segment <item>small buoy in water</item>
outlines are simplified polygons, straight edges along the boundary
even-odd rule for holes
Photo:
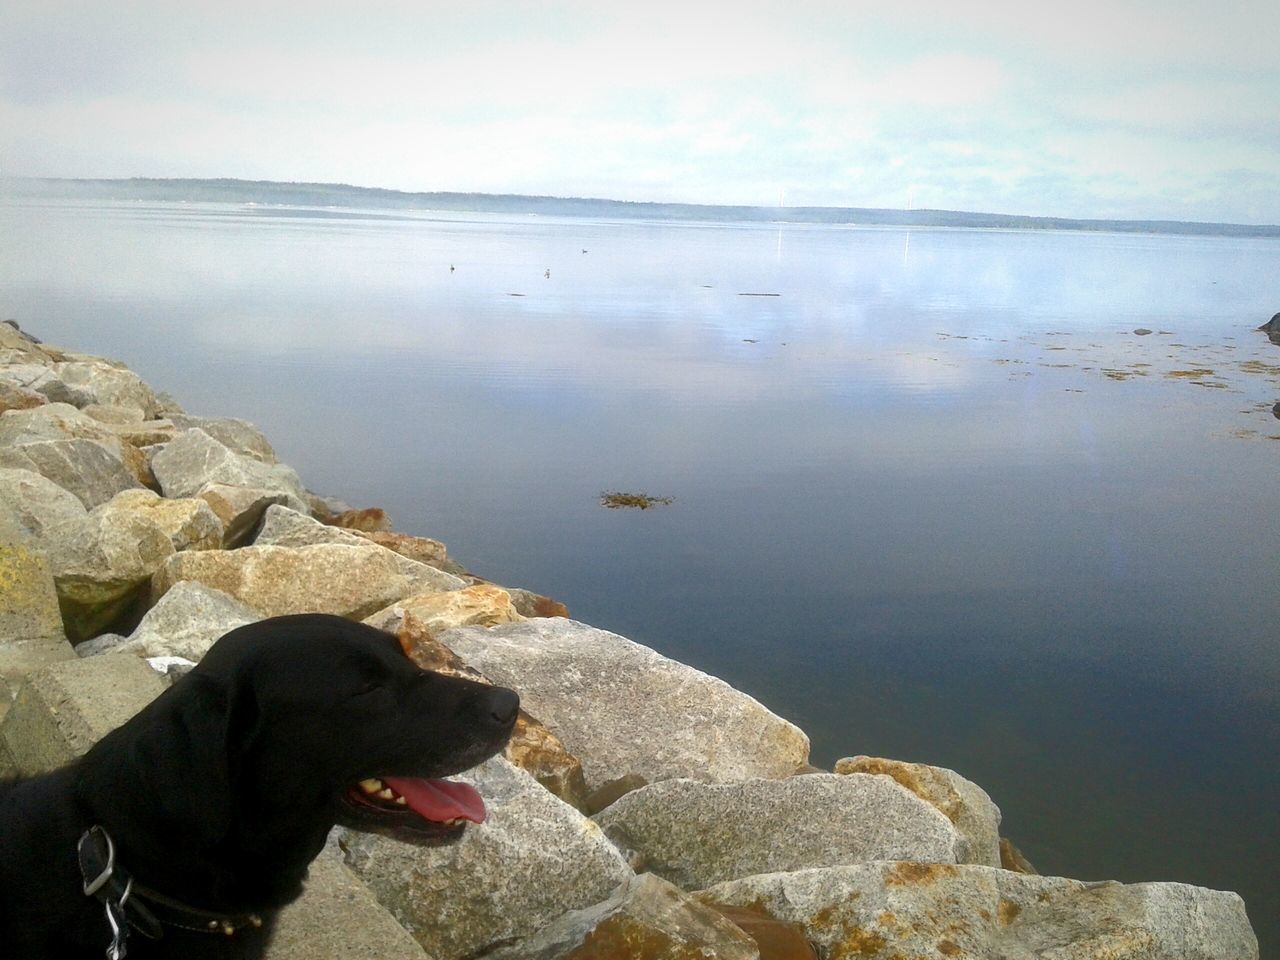
[[[549,268],[547,268],[544,274],[544,277],[549,279],[551,274]]]

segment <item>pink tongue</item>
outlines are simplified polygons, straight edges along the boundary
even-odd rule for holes
[[[480,824],[485,821],[486,811],[484,802],[480,794],[470,785],[456,781],[390,777],[383,777],[384,782],[396,792],[405,798],[408,806],[426,819],[439,822],[460,818]]]

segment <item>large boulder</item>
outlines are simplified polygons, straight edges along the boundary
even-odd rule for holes
[[[134,631],[127,637],[107,635],[80,645],[76,651],[81,657],[104,652],[128,653],[143,657],[179,657],[197,663],[217,639],[231,630],[263,619],[257,611],[227,594],[195,581],[184,581],[176,584],[145,614]]]
[[[227,548],[237,547],[252,540],[266,510],[273,505],[297,504],[293,495],[279,490],[269,490],[215,483],[209,483],[202,487],[196,497],[207,502],[224,527],[223,546]]]
[[[151,457],[151,468],[165,496],[170,497],[189,497],[198,495],[207,485],[214,483],[260,490],[278,491],[288,496],[290,505],[301,511],[306,511],[307,494],[297,473],[287,465],[266,463],[252,457],[237,453],[199,428],[191,428],[179,434]]]
[[[0,529],[8,530],[15,536],[31,540],[35,549],[48,553],[47,545],[63,529],[81,524],[89,513],[80,499],[51,480],[32,470],[0,467]]]
[[[375,835],[345,831],[339,837],[348,864],[435,960],[461,960],[538,932],[567,911],[587,908],[604,900],[632,874],[621,856],[593,823],[543,789],[529,775],[498,757],[457,778],[474,784],[485,799],[489,816],[483,825],[469,824],[460,842],[442,847],[415,847]]]
[[[122,657],[87,660],[72,659],[45,666],[27,678],[0,726],[0,777],[17,774],[27,776],[50,771],[83,754],[101,737],[123,723],[163,691],[165,681],[142,660]]]
[[[527,940],[487,955],[485,960],[708,960],[759,960],[760,954],[755,941],[722,914],[697,901],[657,876],[646,874],[627,880],[606,900],[590,908],[568,913]]]
[[[0,368],[0,414],[11,411],[23,411],[47,404],[48,400],[45,396],[13,382],[3,379],[3,368]]]
[[[179,431],[199,429],[237,455],[251,458],[265,464],[276,464],[278,460],[275,451],[264,435],[252,424],[242,419],[222,417],[200,417],[176,412],[168,417]]]
[[[824,958],[956,957],[982,960],[1258,960],[1258,945],[1238,895],[1174,883],[1086,883],[1061,878],[1030,876],[983,866],[896,862],[879,862],[756,876],[720,884],[695,894],[703,902],[755,906],[777,918],[801,924]]]
[[[107,630],[132,614],[136,606],[147,602],[151,577],[175,551],[171,537],[159,527],[147,511],[141,513],[124,507],[116,510],[110,501],[90,512],[82,523],[59,529],[57,536],[46,541],[68,637],[74,642],[83,641]]]
[[[47,664],[71,658],[74,652],[65,637],[51,569],[45,556],[34,549],[27,539],[18,535],[7,516],[0,511],[0,721],[4,718],[13,695],[26,675]]]
[[[223,525],[206,501],[196,498],[163,498],[149,490],[136,489],[121,492],[100,508],[103,513],[125,515],[131,514],[147,520],[169,537],[175,551],[219,549],[222,545]]]
[[[373,895],[343,863],[340,854],[331,848],[327,848],[310,866],[303,896],[284,908],[278,916],[273,938],[265,956],[266,960],[431,960],[413,938],[377,902]]]
[[[463,581],[434,567],[414,561],[396,552],[380,546],[352,532],[322,523],[304,514],[281,505],[271,505],[264,512],[261,526],[254,540],[255,545],[269,546],[300,547],[321,544],[339,544],[367,550],[377,550],[408,577],[422,583],[424,592],[441,592],[458,590],[466,585]]]
[[[118,451],[99,441],[78,438],[59,440],[41,440],[0,447],[0,468],[23,469],[38,473],[77,496],[86,508],[91,509],[109,500],[121,491],[142,486],[134,472],[127,467]]]
[[[543,721],[574,755],[580,758],[589,790],[632,773],[650,782],[679,777],[716,781],[789,776],[807,761],[809,742],[803,732],[723,681],[661,655],[621,636],[567,619],[542,618],[488,628],[466,627],[443,632],[439,639],[491,680],[518,690],[529,712]]]
[[[868,774],[886,776],[936,808],[953,823],[962,840],[956,860],[961,863],[974,863],[997,867],[1002,866],[999,830],[1001,811],[981,787],[949,769],[868,756],[857,756],[836,761],[835,774]]]
[[[437,636],[447,630],[462,626],[492,627],[502,623],[520,622],[525,619],[516,610],[507,591],[490,584],[477,584],[460,589],[411,596],[397,602],[367,618],[366,622],[378,628],[394,633],[406,628],[415,636]]]
[[[954,864],[962,841],[950,821],[930,805],[886,777],[863,775],[814,774],[782,780],[751,780],[717,785],[690,780],[667,780],[632,791],[595,816],[608,837],[630,858],[634,868],[648,870],[689,890],[751,875],[877,860],[917,860]]]
[[[157,600],[176,584],[183,581],[197,581],[236,598],[266,616],[311,612],[329,613],[359,620],[403,597],[431,589],[440,572],[426,567],[434,577],[420,576],[403,568],[404,559],[375,546],[356,547],[337,544],[319,544],[295,548],[257,545],[226,551],[188,551],[171,556],[157,571],[152,581],[152,600]]]
[[[65,402],[77,407],[84,407],[91,404],[106,404],[132,407],[142,410],[147,419],[155,415],[157,408],[156,397],[150,387],[137,375],[120,364],[100,358],[83,358],[50,364],[44,374],[28,385],[55,402]]]
[[[415,595],[398,602],[367,618],[363,622],[396,635],[406,653],[422,668],[481,682],[493,682],[469,666],[435,637],[444,629],[464,623],[492,623],[517,621],[523,618],[516,614],[505,591],[488,584],[440,594]],[[580,762],[545,725],[522,709],[503,754],[511,763],[525,770],[556,796],[580,810],[586,809],[587,792]]]

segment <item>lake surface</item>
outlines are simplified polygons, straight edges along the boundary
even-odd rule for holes
[[[0,204],[0,312],[50,342],[119,358],[192,411],[254,420],[314,490],[389,510],[399,529],[443,539],[457,559],[485,577],[555,596],[581,618],[725,678],[808,731],[817,765],[864,753],[952,767],[982,785],[1002,808],[1006,833],[1042,872],[1088,879],[1175,880],[1242,892],[1267,956],[1280,955],[1280,629],[1280,518],[1276,506],[1280,442],[1280,349],[1253,329],[1280,308],[1280,240],[1130,235],[565,220],[427,214],[404,216],[191,205]],[[675,498],[647,511],[604,510],[598,496],[613,489]]]

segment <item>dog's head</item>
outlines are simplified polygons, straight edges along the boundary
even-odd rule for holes
[[[337,823],[426,845],[457,840],[468,822],[484,822],[484,800],[472,786],[446,778],[470,768],[503,749],[518,715],[519,697],[511,690],[423,670],[405,656],[396,637],[365,625],[326,615],[300,615],[268,619],[234,630],[219,640],[183,683],[213,684],[227,695],[225,733],[229,772],[239,783],[232,796],[245,797],[267,816],[288,817],[323,806]]]

